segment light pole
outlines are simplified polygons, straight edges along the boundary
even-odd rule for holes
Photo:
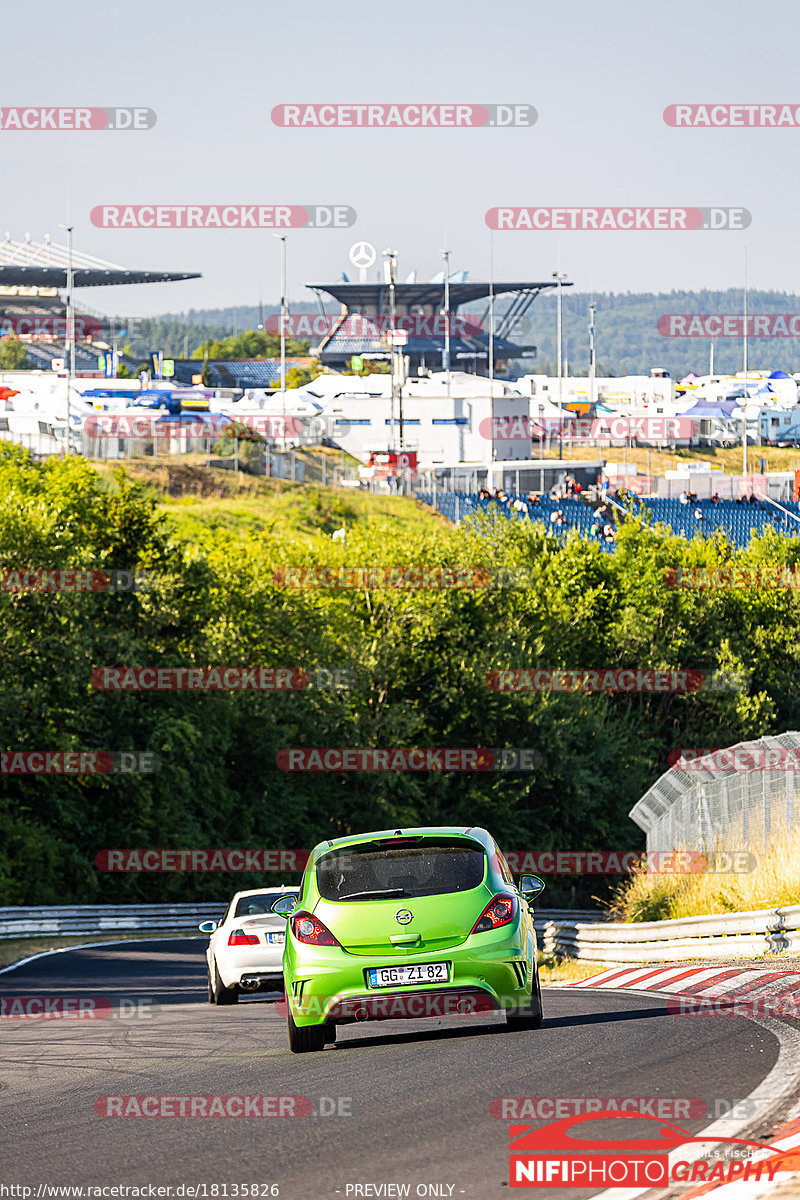
[[[444,360],[443,364],[446,375],[446,395],[450,395],[451,382],[450,371],[450,307],[449,266],[450,250],[440,250],[444,263],[444,312],[445,318],[444,349]]]
[[[590,321],[588,329],[589,335],[590,377],[590,400],[593,405],[596,399],[596,369],[595,346],[595,318],[596,304],[593,300],[589,306],[589,313]]]
[[[745,247],[744,254],[743,338],[744,392],[742,410],[742,474],[746,477],[748,469],[747,422],[747,411],[748,389],[747,383],[748,373],[748,277],[747,250]]]
[[[384,268],[388,278],[390,301],[390,365],[391,387],[390,428],[390,450],[393,454],[396,448],[395,441],[395,393],[396,383],[395,360],[395,346],[394,342],[396,321],[395,280],[397,257],[396,251],[388,248],[381,253],[385,259]]]
[[[556,279],[557,285],[557,368],[558,390],[559,422],[559,459],[563,459],[563,444],[562,367],[563,362],[562,353],[562,280],[568,277],[565,273],[558,271],[552,273],[552,277]]]
[[[496,433],[494,403],[494,298],[494,258],[493,233],[490,229],[489,238],[489,319],[488,352],[489,405],[491,417],[492,443],[492,462],[496,457]],[[492,475],[492,484],[495,479]]]
[[[67,231],[67,273],[66,277],[67,291],[67,303],[65,348],[67,352],[67,387],[65,453],[69,454],[71,450],[71,432],[70,428],[71,412],[71,390],[75,367],[74,324],[73,292],[74,288],[73,267],[73,225],[62,224],[59,226]]]
[[[284,452],[286,448],[286,335],[285,324],[287,313],[287,247],[285,234],[277,233],[273,235],[281,241],[281,288],[280,321],[281,393],[284,444]]]

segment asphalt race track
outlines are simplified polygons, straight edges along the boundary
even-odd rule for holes
[[[410,1184],[409,1195],[468,1197],[485,1200],[508,1196],[508,1122],[490,1115],[490,1102],[497,1097],[673,1097],[736,1101],[761,1083],[776,1061],[779,1045],[771,1033],[745,1018],[673,1017],[657,997],[570,990],[545,991],[545,1023],[541,1031],[506,1033],[502,1019],[466,1017],[345,1026],[335,1048],[297,1057],[288,1052],[284,1022],[271,998],[253,997],[219,1009],[206,1003],[204,939],[132,942],[50,955],[0,975],[0,997],[108,997],[114,1014],[104,1019],[1,1019],[0,1180],[21,1185],[174,1185],[207,1185],[207,1197],[232,1195],[231,1184],[276,1184],[283,1200],[402,1195],[379,1185]],[[296,1119],[247,1117],[106,1117],[96,1114],[95,1100],[110,1096],[308,1096],[314,1112]],[[574,1200],[593,1191],[538,1189],[532,1194]],[[695,1133],[712,1118],[678,1121]],[[645,1137],[645,1127],[637,1121],[632,1136]]]

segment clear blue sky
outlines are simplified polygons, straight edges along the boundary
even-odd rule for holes
[[[637,0],[458,0],[279,4],[274,1],[74,0],[67,6],[52,2],[27,13],[22,5],[4,7],[3,105],[145,105],[157,110],[158,124],[151,132],[0,133],[3,191],[1,231],[38,238],[68,219],[75,224],[76,248],[136,268],[199,270],[204,278],[191,283],[85,291],[81,296],[91,308],[135,314],[277,300],[279,288],[279,244],[268,230],[100,230],[89,224],[90,208],[101,203],[344,203],[359,213],[352,231],[300,230],[289,235],[289,289],[292,299],[310,299],[302,283],[337,278],[357,237],[398,250],[400,278],[416,267],[423,279],[440,269],[439,248],[450,247],[452,268],[488,277],[490,240],[483,216],[491,205],[731,205],[749,208],[753,223],[745,232],[499,232],[494,235],[495,278],[546,278],[560,264],[580,290],[623,291],[740,286],[747,245],[752,287],[796,290],[800,129],[672,129],[661,119],[665,105],[680,102],[800,102],[797,73],[800,15],[798,1],[678,0],[660,6]],[[538,123],[530,129],[280,130],[269,120],[273,104],[304,101],[530,103],[539,111]]]

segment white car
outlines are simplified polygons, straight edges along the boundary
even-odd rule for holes
[[[201,932],[211,934],[206,952],[209,1003],[220,1005],[237,1004],[239,992],[274,991],[283,989],[282,959],[285,941],[287,918],[272,911],[272,905],[284,894],[297,895],[300,888],[291,886],[236,892],[221,921],[205,921],[199,927]]]

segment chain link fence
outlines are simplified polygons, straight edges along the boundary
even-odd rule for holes
[[[630,817],[647,834],[647,851],[667,851],[678,848],[692,848],[702,853],[711,852],[721,846],[744,845],[754,850],[764,850],[774,845],[794,827],[796,815],[800,814],[800,788],[797,784],[795,761],[800,765],[800,732],[792,731],[738,744],[696,760],[698,765],[686,764],[689,769],[676,765],[663,774],[630,811]],[[761,764],[754,769],[741,769],[747,762]]]

